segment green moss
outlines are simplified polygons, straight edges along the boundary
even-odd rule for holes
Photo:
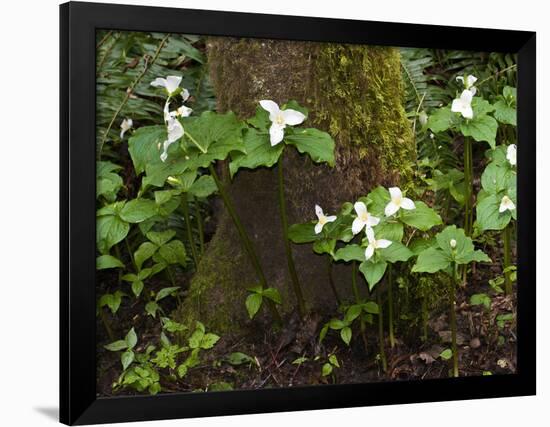
[[[393,48],[354,45],[328,44],[320,47],[316,65],[314,83],[315,96],[312,97],[312,109],[315,113],[314,119],[317,125],[326,127],[334,138],[341,144],[359,147],[358,154],[361,159],[376,158],[382,163],[379,172],[392,175],[396,179],[409,180],[412,173],[412,163],[415,158],[415,150],[412,131],[403,107],[403,91],[400,70],[400,58],[398,50]]]

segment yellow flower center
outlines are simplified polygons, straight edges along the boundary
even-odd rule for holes
[[[322,225],[326,224],[327,220],[326,216],[321,216],[319,219],[319,223]]]
[[[286,124],[284,122],[284,118],[282,114],[281,113],[277,114],[277,115],[275,119],[275,123],[282,126],[282,125]]]

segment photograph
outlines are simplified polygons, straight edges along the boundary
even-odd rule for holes
[[[95,42],[96,240],[96,396],[110,397],[432,380],[465,377],[517,374],[517,151],[524,155],[517,142],[517,53],[257,38],[97,29]]]

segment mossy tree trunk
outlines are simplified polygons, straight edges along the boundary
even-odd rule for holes
[[[326,213],[332,214],[346,201],[354,201],[377,185],[395,185],[409,177],[415,149],[411,130],[403,109],[399,52],[392,48],[305,42],[219,38],[213,38],[208,41],[210,73],[217,97],[219,112],[231,110],[243,118],[253,115],[260,99],[271,99],[280,104],[293,99],[311,110],[306,125],[328,131],[336,141],[336,166],[332,168],[313,164],[308,158],[288,149],[284,158],[286,194],[290,224],[315,219],[314,204],[320,204]],[[219,215],[217,230],[204,255],[191,285],[188,297],[179,311],[185,321],[202,320],[218,333],[239,332],[248,324],[245,304],[246,288],[256,285],[257,281],[230,218],[223,212]],[[230,186],[231,196],[258,253],[270,286],[279,288],[284,300],[281,312],[288,314],[296,308],[285,257],[277,198],[277,173],[275,169],[240,170]],[[314,255],[310,245],[293,245],[293,252],[308,309],[325,314],[335,308],[335,300],[328,280],[326,256]],[[339,265],[333,269],[334,281],[340,296],[351,297],[351,266]],[[269,313],[265,308],[261,313],[267,320]],[[225,167],[219,171],[228,179]]]

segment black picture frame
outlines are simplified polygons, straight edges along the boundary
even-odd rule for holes
[[[535,204],[536,82],[536,36],[535,32],[469,28],[226,12],[122,5],[71,2],[60,5],[60,334],[60,422],[72,425],[299,410],[532,395],[536,393],[535,358],[536,208]],[[518,279],[517,370],[516,374],[415,381],[298,387],[293,388],[106,398],[96,397],[95,200],[95,29],[166,32],[295,40],[325,41],[408,47],[420,47],[518,53],[518,137],[520,141],[518,175]]]

